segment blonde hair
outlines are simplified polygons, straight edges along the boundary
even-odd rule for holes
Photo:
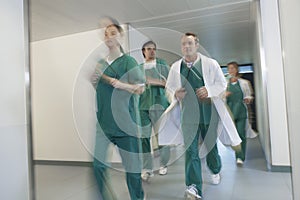
[[[231,61],[233,62],[229,62],[227,65],[227,67],[230,65],[234,66],[234,67],[237,71],[237,72],[236,76],[239,77],[241,76],[239,72],[239,66],[237,62],[235,61]]]

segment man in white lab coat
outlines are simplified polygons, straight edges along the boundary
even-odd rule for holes
[[[167,112],[177,111],[176,107],[180,107],[180,127],[183,137],[184,144],[186,149],[185,158],[185,182],[187,187],[185,194],[187,198],[201,199],[202,193],[202,184],[201,161],[199,157],[199,138],[204,140],[202,143],[206,150],[206,160],[208,167],[211,172],[212,184],[219,184],[220,180],[221,160],[218,151],[216,141],[219,132],[223,132],[233,131],[233,136],[226,135],[226,139],[229,144],[234,146],[239,144],[241,141],[237,133],[233,123],[224,105],[223,99],[226,88],[226,81],[218,63],[214,60],[207,57],[197,52],[199,47],[199,40],[196,34],[192,33],[185,33],[181,39],[181,49],[183,54],[183,58],[174,63],[171,68],[169,74],[166,84],[166,94],[171,104]]]

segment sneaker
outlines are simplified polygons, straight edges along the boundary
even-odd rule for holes
[[[149,181],[150,178],[154,176],[154,174],[152,170],[146,170],[141,173],[141,177],[143,181]]]
[[[202,199],[200,195],[198,194],[198,190],[197,190],[195,185],[193,184],[189,186],[188,187],[185,191],[185,199],[188,200],[200,200]]]
[[[220,183],[221,179],[219,172],[218,174],[212,174],[211,177],[211,183],[214,185],[218,185]]]
[[[244,162],[243,161],[242,159],[238,158],[236,159],[236,163],[238,166],[242,166]]]
[[[168,170],[167,166],[163,166],[165,167],[160,167],[159,170],[159,174],[162,175],[166,175],[168,171]]]

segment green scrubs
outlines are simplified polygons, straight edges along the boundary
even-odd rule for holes
[[[227,90],[232,93],[227,98],[227,103],[232,113],[234,122],[239,135],[242,141],[241,146],[241,151],[237,152],[236,153],[236,158],[239,158],[244,161],[245,160],[246,142],[246,129],[245,131],[247,115],[247,110],[244,104],[243,99],[244,99],[242,90],[238,81],[235,84],[229,83]]]
[[[124,90],[116,89],[112,86],[102,77],[101,77],[96,88],[97,102],[98,109],[97,118],[99,123],[97,127],[96,142],[94,156],[94,170],[99,189],[104,200],[114,200],[116,197],[111,187],[107,170],[108,163],[106,161],[108,145],[112,143],[118,147],[126,173],[126,180],[130,196],[132,200],[136,200],[143,199],[144,195],[141,178],[141,161],[139,155],[139,141],[137,137],[138,132],[136,123],[137,99],[137,95],[132,94]],[[142,83],[144,80],[143,73],[138,66],[135,59],[125,54],[115,60],[109,65],[106,61],[102,60],[98,62],[102,66],[104,75],[118,79],[123,82],[134,84]]]
[[[192,106],[193,102],[189,100],[195,97],[195,91],[203,86],[204,86],[204,82],[202,72],[202,65],[200,59],[192,68],[188,68],[185,62],[182,62],[180,72],[182,76],[181,77],[182,87],[186,88],[187,93],[185,97],[182,102],[182,129],[184,138],[184,142],[186,146],[185,161],[185,169],[186,185],[188,186],[192,184],[195,184],[200,196],[202,193],[202,180],[201,165],[201,161],[199,157],[199,138],[200,134],[203,139],[205,138],[209,124],[211,120],[211,113],[212,105],[210,100],[206,100],[202,101],[198,100],[196,105]],[[206,158],[207,164],[212,173],[215,174],[219,173],[221,169],[221,162],[216,143],[207,155]],[[198,123],[193,119],[199,119]],[[200,119],[198,116],[195,115],[200,115]]]
[[[152,129],[159,118],[164,111],[168,106],[169,104],[165,96],[165,90],[163,86],[146,85],[145,91],[140,97],[140,105],[139,105],[142,129],[142,135],[141,142],[142,140],[143,163],[143,169],[153,170],[153,165],[151,151],[151,146],[150,141]],[[169,70],[168,66],[164,60],[156,58],[156,66],[150,69],[145,69],[145,76],[161,80],[164,78],[167,79]],[[160,166],[166,166],[170,158],[170,150],[169,146],[159,146],[160,156]],[[155,132],[156,136],[157,138],[157,134]]]

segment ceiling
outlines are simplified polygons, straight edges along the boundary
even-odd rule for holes
[[[60,36],[91,30],[97,29],[100,18],[107,15],[116,18],[121,23],[130,23],[134,28],[153,27],[157,27],[170,29],[181,32],[195,32],[200,37],[200,43],[210,55],[224,65],[230,61],[235,60],[242,64],[253,63],[254,31],[254,20],[252,8],[253,0],[150,0],[109,0],[111,1],[98,0],[30,0],[30,37],[31,41],[37,41]]]

